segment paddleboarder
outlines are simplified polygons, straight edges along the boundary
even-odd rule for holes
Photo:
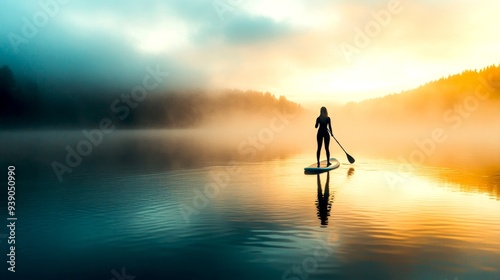
[[[326,152],[327,160],[328,161],[327,166],[331,166],[330,159],[330,153],[329,149],[330,135],[333,137],[331,125],[331,120],[328,114],[326,107],[321,107],[320,112],[320,116],[316,119],[315,128],[319,128],[317,132],[317,162],[318,168],[320,165],[320,154],[323,142],[325,143],[325,148]],[[329,131],[328,129],[329,126]]]

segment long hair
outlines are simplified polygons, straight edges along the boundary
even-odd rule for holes
[[[321,107],[320,112],[320,116],[319,116],[322,120],[326,120],[328,117],[328,112],[326,108],[327,107]]]

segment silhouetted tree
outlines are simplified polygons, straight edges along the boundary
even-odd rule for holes
[[[19,105],[14,98],[15,82],[14,76],[12,72],[8,66],[4,65],[0,70],[0,117],[5,117],[10,115],[13,111]]]
[[[15,81],[14,76],[12,72],[8,66],[4,65],[0,70],[0,89],[2,93],[10,92],[14,90],[15,85]]]

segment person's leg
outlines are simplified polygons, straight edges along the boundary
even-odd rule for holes
[[[320,153],[322,146],[322,142],[323,138],[321,134],[318,133],[317,136],[317,154],[316,152],[317,158],[317,162],[319,168],[320,158]]]
[[[330,137],[329,135],[326,135],[324,139],[325,143],[325,147],[328,164],[326,165],[331,165],[330,160],[330,153],[329,149]]]

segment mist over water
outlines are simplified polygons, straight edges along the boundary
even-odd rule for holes
[[[23,277],[49,277],[88,279],[97,274],[111,277],[109,272],[124,267],[129,275],[153,279],[166,275],[171,278],[200,279],[283,279],[290,268],[312,258],[319,265],[308,274],[311,279],[379,278],[420,279],[471,278],[476,279],[496,277],[499,273],[496,265],[500,259],[499,229],[500,173],[498,158],[497,102],[483,103],[466,117],[458,118],[452,107],[438,108],[420,119],[420,111],[398,114],[384,109],[384,102],[331,106],[327,103],[335,137],[357,162],[349,166],[346,156],[333,138],[330,143],[331,156],[341,161],[341,167],[326,174],[305,176],[303,168],[316,161],[316,131],[314,124],[320,108],[303,107],[259,92],[242,99],[223,94],[219,97],[202,98],[197,94],[167,98],[171,102],[166,112],[161,111],[160,99],[152,98],[124,124],[106,114],[116,126],[114,130],[102,130],[96,123],[76,128],[38,129],[14,128],[1,130],[2,166],[14,165],[17,169],[19,206],[24,221],[19,226],[19,253],[33,270],[20,270]],[[155,118],[182,118],[182,126],[159,127]],[[56,268],[35,256],[54,250],[51,260],[65,265]],[[324,258],[316,257],[318,248],[327,253]],[[155,124],[137,129],[137,124]],[[30,232],[40,233],[31,238]]]
[[[214,165],[235,165],[279,159],[284,160],[299,154],[309,155],[302,164],[306,166],[316,161],[316,130],[313,125],[317,114],[311,110],[305,110],[301,113],[284,115],[280,113],[266,117],[250,117],[243,113],[213,118],[201,127],[190,129],[140,129],[116,130],[108,134],[104,132],[99,146],[93,145],[88,155],[80,155],[81,160],[71,173],[64,173],[63,178],[78,177],[91,170],[106,172],[159,172],[169,170],[181,170]],[[331,110],[333,133],[348,153],[355,157],[358,163],[379,159],[385,159],[396,163],[394,172],[417,172],[426,166],[447,168],[451,172],[423,173],[423,176],[437,177],[453,182],[473,187],[476,191],[485,191],[499,197],[500,181],[498,135],[490,132],[488,123],[482,129],[473,124],[465,125],[458,130],[447,129],[444,143],[432,142],[432,131],[438,127],[428,123],[420,123],[420,130],[402,126],[397,128],[393,125],[367,121],[357,124],[340,111]],[[82,130],[88,134],[96,133],[96,127],[76,130],[3,131],[0,142],[3,148],[2,163],[15,164],[28,170],[27,176],[57,179],[53,163],[57,162],[68,166],[68,159],[75,162],[74,155],[79,153],[79,144],[90,140]],[[331,139],[330,146],[331,156],[347,164],[347,157],[335,141]],[[321,159],[325,158],[324,148],[321,153]],[[424,162],[418,162],[421,154]]]
[[[312,279],[378,278],[383,279],[392,277],[418,279],[454,277],[491,278],[499,274],[496,264],[500,258],[498,241],[500,188],[498,174],[418,164],[400,174],[401,165],[398,161],[371,157],[355,150],[339,131],[337,135],[350,154],[356,158],[356,164],[349,165],[342,151],[331,142],[332,155],[341,161],[341,166],[327,174],[305,175],[302,168],[315,161],[315,139],[313,123],[296,124],[276,133],[272,141],[258,140],[261,130],[270,127],[268,121],[256,121],[240,130],[223,128],[170,130],[120,130],[104,136],[103,142],[70,173],[64,173],[62,182],[58,181],[50,164],[55,160],[65,164],[66,146],[76,147],[83,137],[81,131],[5,131],[0,144],[17,143],[7,152],[9,163],[16,165],[19,203],[23,223],[19,224],[18,253],[33,270],[19,269],[19,275],[30,277],[37,275],[84,279],[96,274],[108,276],[111,269],[125,267],[128,274],[153,279],[159,275],[182,276],[187,279],[209,278],[214,279],[280,279],[287,270],[309,258],[315,258],[318,247],[328,253],[325,258],[317,258],[319,269],[309,272]],[[50,260],[66,264],[63,268],[50,266],[48,259],[39,260],[33,252],[41,253],[50,249],[54,251]],[[221,184],[209,196],[206,191],[215,184]],[[38,232],[36,236],[27,238],[30,232]],[[303,135],[310,130],[313,135]]]
[[[4,187],[0,196],[1,220],[7,221],[6,205],[16,204],[16,275],[4,269],[11,250],[3,221],[0,232],[0,279],[424,279],[499,279],[500,273],[500,68],[497,64],[500,45],[495,24],[500,4],[497,0],[473,1],[316,1],[207,1],[77,1],[45,0],[37,1],[5,1],[0,4],[0,164]],[[305,174],[304,167],[316,162],[317,130],[314,125],[323,105],[328,109],[336,139],[356,161],[352,165],[336,140],[330,139],[330,155],[340,161],[338,169],[316,175]],[[321,160],[327,159],[323,146]]]

